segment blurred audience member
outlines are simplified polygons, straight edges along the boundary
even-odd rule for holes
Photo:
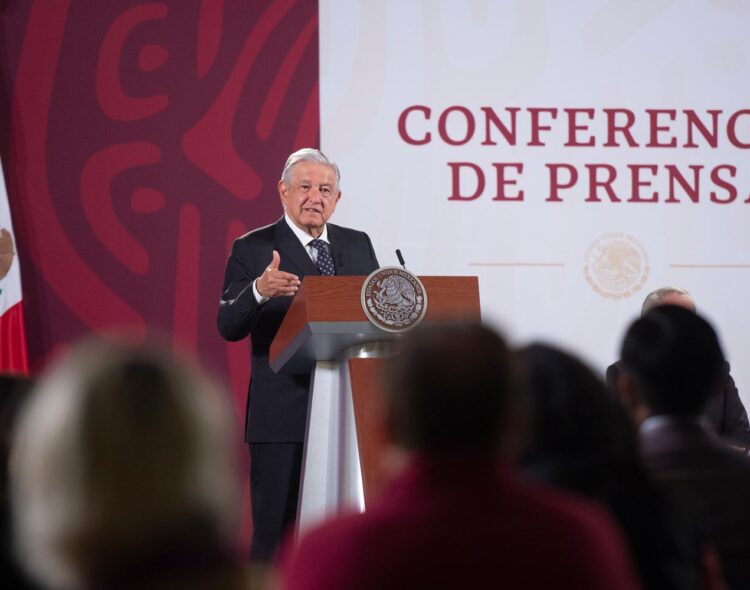
[[[717,336],[710,324],[697,314],[680,307],[664,305],[653,309],[631,325],[625,336],[621,351],[622,365],[621,391],[638,416],[647,416],[640,425],[640,439],[643,456],[654,476],[699,519],[716,544],[730,588],[750,588],[750,459],[725,447],[711,429],[702,413],[711,396],[725,384],[725,362]]]
[[[71,355],[51,370],[35,390],[18,426],[11,461],[12,496],[19,554],[29,572],[50,588],[110,589],[245,589],[247,577],[233,544],[240,503],[239,442],[224,394],[197,371],[154,348],[118,346],[102,342],[88,342],[74,349]]]
[[[19,566],[13,551],[8,465],[11,448],[13,432],[19,411],[28,396],[31,385],[31,381],[28,377],[15,374],[0,374],[0,519],[0,577],[3,587],[15,590],[27,590],[36,587],[28,578]]]
[[[1,455],[0,474],[1,482],[0,493],[2,493],[3,507],[8,507],[9,482],[8,475],[8,465],[14,429],[20,409],[28,397],[32,383],[29,377],[16,374],[0,374],[0,451]]]
[[[522,456],[522,463],[527,473],[536,478],[599,501],[608,508],[623,531],[645,587],[656,590],[696,588],[699,579],[701,551],[694,528],[679,516],[649,477],[640,459],[635,426],[623,407],[609,395],[603,382],[584,364],[567,353],[549,346],[534,344],[525,350],[532,432],[527,448]]]
[[[607,517],[595,507],[566,495],[522,482],[505,458],[506,444],[520,421],[513,376],[516,365],[502,339],[491,330],[471,323],[422,326],[403,336],[399,355],[391,361],[385,385],[388,429],[395,444],[408,455],[407,467],[363,514],[342,516],[306,534],[296,550],[287,548],[280,563],[280,588],[317,590],[407,588],[411,590],[443,588],[511,588],[630,589],[638,586],[621,539]]]
[[[724,371],[723,384],[710,399],[704,411],[714,431],[729,444],[740,449],[747,450],[750,446],[750,425],[745,408],[739,396],[738,390],[730,373],[730,366],[726,361]],[[641,311],[641,317],[659,305],[675,305],[696,312],[696,306],[692,296],[684,289],[677,287],[663,287],[648,294],[643,303]],[[619,396],[618,391],[618,380],[622,367],[622,361],[618,361],[608,367],[606,371],[606,380],[611,392]]]

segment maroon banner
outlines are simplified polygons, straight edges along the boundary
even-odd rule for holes
[[[227,346],[217,334],[215,320],[228,244],[241,233],[274,220],[282,213],[275,188],[286,155],[299,147],[318,144],[318,69],[317,2],[220,0],[153,2],[8,0],[2,6],[2,84],[3,158],[24,276],[23,281],[31,362],[38,369],[53,350],[88,332],[124,325],[144,337],[151,330],[165,331],[218,372],[232,377],[244,394],[247,377],[247,345]]]
[[[21,263],[29,354],[32,368],[40,369],[55,351],[85,334],[123,326],[144,339],[151,331],[170,334],[175,344],[194,352],[209,369],[232,384],[239,412],[243,414],[249,370],[248,343],[227,344],[219,337],[215,323],[226,257],[232,240],[250,229],[272,222],[282,214],[275,187],[285,158],[292,150],[319,144],[317,1],[176,0],[153,2],[122,0],[8,0],[0,3],[0,114],[1,149]]]

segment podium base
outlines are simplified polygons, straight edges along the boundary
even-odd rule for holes
[[[328,518],[344,511],[365,511],[365,502],[348,360],[352,358],[380,357],[386,354],[390,348],[387,342],[361,344],[345,350],[333,361],[317,361],[311,384],[300,487],[297,530],[298,534]]]

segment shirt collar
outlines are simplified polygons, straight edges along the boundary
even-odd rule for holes
[[[283,217],[294,234],[299,240],[304,247],[307,247],[315,238],[298,227],[290,218],[286,212]],[[318,238],[327,243],[330,243],[328,238],[327,227],[326,223],[321,234]]]

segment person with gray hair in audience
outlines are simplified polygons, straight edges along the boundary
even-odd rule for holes
[[[621,391],[639,418],[639,440],[642,455],[651,474],[702,526],[707,536],[715,542],[729,588],[734,589],[750,588],[750,465],[750,458],[722,445],[708,425],[702,410],[725,380],[725,361],[718,337],[712,326],[698,314],[675,305],[661,305],[648,312],[628,328],[621,347],[622,366]]]
[[[704,411],[714,431],[730,445],[740,449],[747,450],[750,446],[750,425],[745,408],[739,396],[738,390],[730,373],[729,363],[725,362],[723,382],[722,386],[710,400]],[[696,306],[695,301],[688,291],[679,287],[667,286],[653,291],[646,296],[642,305],[641,316],[645,315],[653,309],[661,305],[675,305],[696,312]],[[619,395],[618,382],[622,367],[622,362],[618,361],[608,367],[606,371],[606,381],[610,391],[622,401],[626,401]]]
[[[235,545],[241,505],[240,441],[225,393],[197,369],[156,348],[90,340],[74,348],[71,354],[50,370],[35,389],[18,425],[11,461],[11,487],[17,550],[28,572],[49,588],[113,590],[241,590],[248,586],[248,575]]]

